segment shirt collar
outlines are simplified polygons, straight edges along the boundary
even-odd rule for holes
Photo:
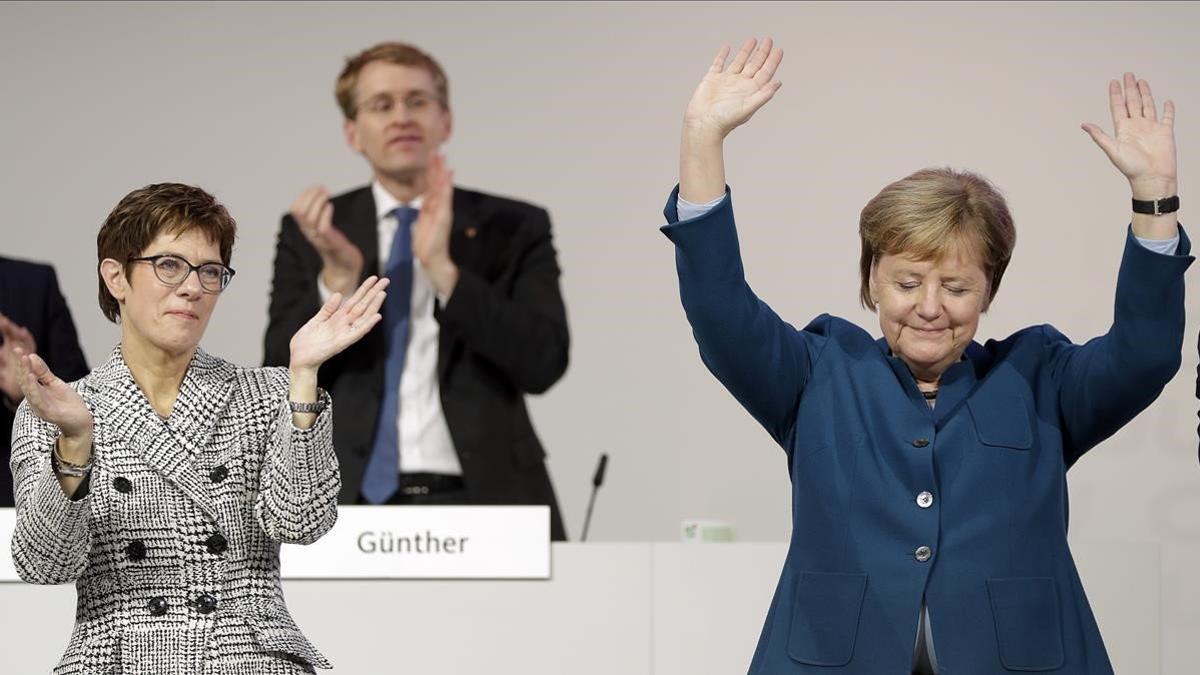
[[[376,208],[377,221],[382,221],[389,216],[394,209],[399,206],[409,206],[419,210],[423,202],[423,194],[417,197],[406,205],[398,200],[382,186],[378,179],[371,183],[371,188]]]

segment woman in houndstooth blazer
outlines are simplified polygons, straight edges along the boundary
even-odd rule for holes
[[[346,303],[336,295],[292,338],[290,368],[240,368],[197,348],[218,299],[234,273],[229,264],[236,225],[223,206],[201,189],[177,184],[157,184],[130,193],[115,208],[98,233],[100,304],[107,317],[121,325],[121,342],[106,362],[76,383],[63,383],[34,353],[21,356],[22,386],[26,397],[17,414],[12,454],[17,515],[11,550],[22,579],[37,584],[77,583],[78,603],[74,631],[55,673],[212,675],[308,673],[331,665],[298,630],[283,601],[279,576],[279,545],[314,542],[334,525],[340,478],[332,445],[330,400],[315,385],[319,365],[366,334],[377,323],[387,281],[369,278]]]

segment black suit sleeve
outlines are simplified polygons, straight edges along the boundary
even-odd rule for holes
[[[48,268],[48,274],[44,321],[45,333],[38,341],[38,350],[45,359],[51,371],[62,380],[69,382],[82,378],[89,372],[85,357],[80,346],[76,329],[66,301],[61,292],[53,268]]]
[[[319,259],[309,243],[305,240],[292,216],[286,214],[282,220],[275,253],[269,311],[269,320],[264,342],[264,366],[287,366],[290,360],[290,339],[319,310],[321,303],[317,287],[318,263]]]
[[[552,241],[549,217],[544,210],[537,209],[528,222],[528,235],[515,253],[518,257],[514,274],[494,284],[461,265],[458,282],[446,305],[437,315],[442,327],[452,329],[465,343],[467,348],[480,355],[506,373],[517,388],[524,393],[543,393],[565,373],[568,362],[569,335],[565,308],[559,285],[560,271]]]

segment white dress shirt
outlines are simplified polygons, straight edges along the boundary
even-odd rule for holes
[[[400,441],[398,470],[408,473],[423,472],[461,476],[462,470],[442,409],[437,369],[440,327],[433,313],[436,299],[444,305],[449,298],[438,295],[418,260],[414,257],[408,340],[404,365],[399,386],[398,437]],[[402,205],[420,209],[423,197],[418,197],[412,202],[403,205],[376,181],[370,185],[376,206],[379,259],[379,270],[386,270],[388,257],[399,222],[390,212]],[[323,301],[331,294],[318,275],[318,290]]]

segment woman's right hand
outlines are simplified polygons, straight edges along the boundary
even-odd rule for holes
[[[731,48],[723,46],[692,96],[685,113],[680,150],[680,197],[694,203],[706,203],[721,196],[725,190],[723,142],[728,133],[745,122],[774,95],[782,84],[772,79],[784,53],[767,38],[760,44],[754,39],[748,40],[730,63],[725,65]]]
[[[27,354],[18,348],[20,368],[20,386],[27,402],[39,418],[58,427],[66,439],[86,440],[89,449],[93,426],[93,417],[82,398],[72,387],[52,373],[45,362],[36,354]]]
[[[711,136],[722,139],[735,128],[749,120],[755,112],[769,101],[783,83],[772,79],[783,57],[783,51],[774,46],[769,37],[760,44],[752,38],[746,42],[727,66],[726,61],[731,50],[728,44],[722,47],[693,94],[685,113],[685,132]]]

